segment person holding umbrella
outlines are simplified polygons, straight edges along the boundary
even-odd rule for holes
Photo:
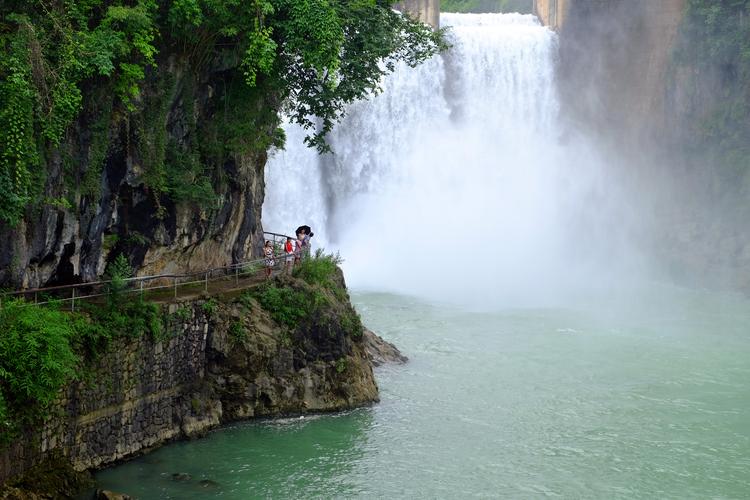
[[[309,257],[311,252],[311,244],[310,239],[314,236],[309,225],[305,225],[298,227],[296,233],[298,236],[302,235],[302,246],[303,252],[306,257]]]
[[[297,233],[297,238],[294,243],[295,243],[294,255],[295,259],[295,266],[300,262],[302,254],[303,248],[303,237],[302,233]]]

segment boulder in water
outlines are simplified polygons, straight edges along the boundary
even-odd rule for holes
[[[208,489],[215,489],[220,487],[219,483],[215,481],[207,479],[203,479],[198,483],[200,487]]]
[[[97,490],[94,496],[94,500],[130,500],[133,498],[124,494],[114,492],[107,490]]]
[[[387,363],[403,364],[407,362],[408,358],[400,352],[396,346],[386,341],[372,331],[365,329],[364,336],[365,349],[368,357],[374,366],[380,366]]]

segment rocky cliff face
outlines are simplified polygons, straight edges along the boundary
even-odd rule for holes
[[[84,375],[61,390],[57,408],[42,426],[30,430],[13,445],[0,451],[0,484],[24,473],[50,458],[61,456],[72,463],[76,470],[99,468],[141,453],[174,439],[197,436],[223,423],[255,417],[342,410],[378,401],[378,391],[367,346],[380,345],[379,353],[387,358],[400,355],[397,350],[384,348],[385,344],[370,333],[365,335],[344,288],[327,288],[286,277],[270,285],[275,289],[297,294],[306,303],[316,303],[315,314],[304,318],[292,326],[275,321],[275,312],[263,308],[251,290],[243,295],[185,301],[164,308],[165,338],[120,338],[91,366],[82,369]]]
[[[237,61],[209,61],[197,66],[195,60],[166,55],[149,76],[134,110],[114,109],[110,87],[101,84],[85,91],[84,110],[61,146],[44,159],[46,174],[42,206],[30,210],[17,228],[0,224],[0,287],[36,287],[98,279],[113,256],[123,252],[140,275],[165,272],[182,272],[237,262],[259,252],[262,240],[261,211],[263,200],[265,152],[277,125],[272,92],[244,96],[235,91],[242,83],[233,81],[229,70]],[[228,105],[255,107],[247,113],[245,123],[227,123],[224,119]],[[244,144],[231,144],[231,128],[243,128]]]

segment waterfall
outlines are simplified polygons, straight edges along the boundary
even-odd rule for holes
[[[554,69],[558,38],[533,16],[516,14],[442,14],[441,24],[450,26],[452,49],[416,68],[403,66],[383,80],[383,93],[353,105],[328,138],[335,154],[320,156],[303,145],[304,131],[288,125],[286,150],[274,153],[266,168],[267,187],[263,218],[265,228],[292,232],[298,224],[309,223],[315,230],[314,243],[341,252],[348,280],[355,288],[393,291],[438,299],[479,303],[512,302],[560,291],[564,285],[580,281],[585,257],[602,244],[592,236],[606,224],[593,223],[582,208],[582,199],[606,211],[596,153],[561,127]]]

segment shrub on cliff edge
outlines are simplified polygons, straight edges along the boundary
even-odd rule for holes
[[[339,254],[326,254],[323,249],[317,249],[313,257],[302,260],[294,266],[293,275],[311,285],[320,285],[330,289],[339,287],[335,282],[335,278],[342,260]]]

